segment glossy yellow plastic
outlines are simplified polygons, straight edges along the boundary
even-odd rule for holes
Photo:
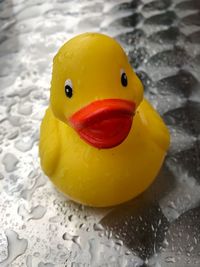
[[[131,199],[145,190],[155,178],[164,160],[170,139],[168,130],[159,115],[143,97],[143,88],[141,82],[133,71],[123,50],[115,40],[105,35],[93,33],[86,33],[78,36],[65,43],[54,58],[51,89],[50,105],[46,112],[41,125],[39,150],[42,168],[46,174],[57,187],[61,191],[75,201],[92,206],[104,207],[121,203]],[[113,148],[100,150],[84,142],[74,130],[68,124],[69,117],[83,107],[96,100],[113,98],[134,101],[137,107],[130,133],[123,143]],[[73,86],[73,97],[69,99],[65,96],[64,84],[67,79],[71,79]],[[128,86],[124,89],[120,82],[121,69],[126,72],[128,79]]]

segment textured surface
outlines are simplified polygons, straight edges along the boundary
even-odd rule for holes
[[[190,0],[169,0],[155,1],[143,0],[127,1],[123,0],[93,1],[70,1],[58,0],[51,1],[35,0],[31,1],[19,0],[0,0],[0,215],[0,266],[57,267],[71,266],[80,267],[84,266],[105,267],[156,266],[191,267],[200,265],[200,228],[200,117],[200,88],[199,84],[200,70],[200,1]],[[74,35],[86,31],[101,31],[117,38],[126,50],[132,64],[145,84],[145,95],[163,116],[170,129],[172,138],[171,147],[164,166],[154,184],[143,194],[135,200],[112,209],[94,209],[75,204],[63,197],[51,184],[40,170],[38,155],[38,139],[40,122],[48,103],[52,58],[61,44]]]

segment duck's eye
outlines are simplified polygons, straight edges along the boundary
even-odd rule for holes
[[[73,88],[72,83],[70,79],[69,79],[65,81],[65,93],[68,98],[71,98],[73,94]]]
[[[126,87],[128,85],[128,81],[126,73],[123,71],[121,71],[121,82],[122,86]]]

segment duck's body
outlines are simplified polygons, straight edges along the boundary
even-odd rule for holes
[[[111,137],[107,138],[102,137],[103,143],[99,144],[95,140],[84,136],[78,127],[79,135],[74,129],[77,125],[77,117],[80,122],[80,114],[75,116],[71,116],[70,126],[55,116],[55,107],[49,107],[47,110],[41,126],[40,147],[40,155],[42,168],[56,186],[63,192],[75,201],[92,206],[109,206],[121,203],[130,199],[136,196],[147,188],[152,182],[156,176],[163,162],[169,143],[169,134],[167,129],[161,118],[146,100],[140,100],[140,105],[139,102],[140,97],[138,93],[135,98],[136,108],[132,126],[129,133],[124,133],[124,140],[117,140],[115,145],[106,141]],[[88,109],[86,106],[81,114],[83,114]],[[113,98],[111,102],[108,98],[106,101],[112,104]],[[95,101],[95,105],[99,105],[99,101]],[[124,98],[125,102],[131,98]],[[120,114],[115,117],[119,119]],[[97,126],[102,122],[98,121]],[[112,112],[111,121],[114,113]]]
[[[143,100],[135,116],[132,128],[126,140],[120,145],[111,149],[97,149],[84,142],[76,133],[72,128],[55,118],[50,108],[47,110],[41,126],[41,137],[40,148],[41,162],[43,169],[60,190],[65,193],[74,200],[92,206],[109,206],[126,201],[134,197],[146,189],[152,182],[156,176],[163,162],[169,143],[169,138],[167,129],[159,116],[146,100]]]

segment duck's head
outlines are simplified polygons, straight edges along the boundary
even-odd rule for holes
[[[54,59],[51,86],[51,96],[50,100],[52,109],[56,117],[73,128],[80,136],[84,140],[91,145],[97,148],[112,148],[122,143],[127,136],[131,128],[134,115],[138,106],[143,98],[143,86],[129,64],[127,56],[119,44],[113,39],[103,34],[91,33],[86,33],[78,36],[65,43],[60,49]]]

